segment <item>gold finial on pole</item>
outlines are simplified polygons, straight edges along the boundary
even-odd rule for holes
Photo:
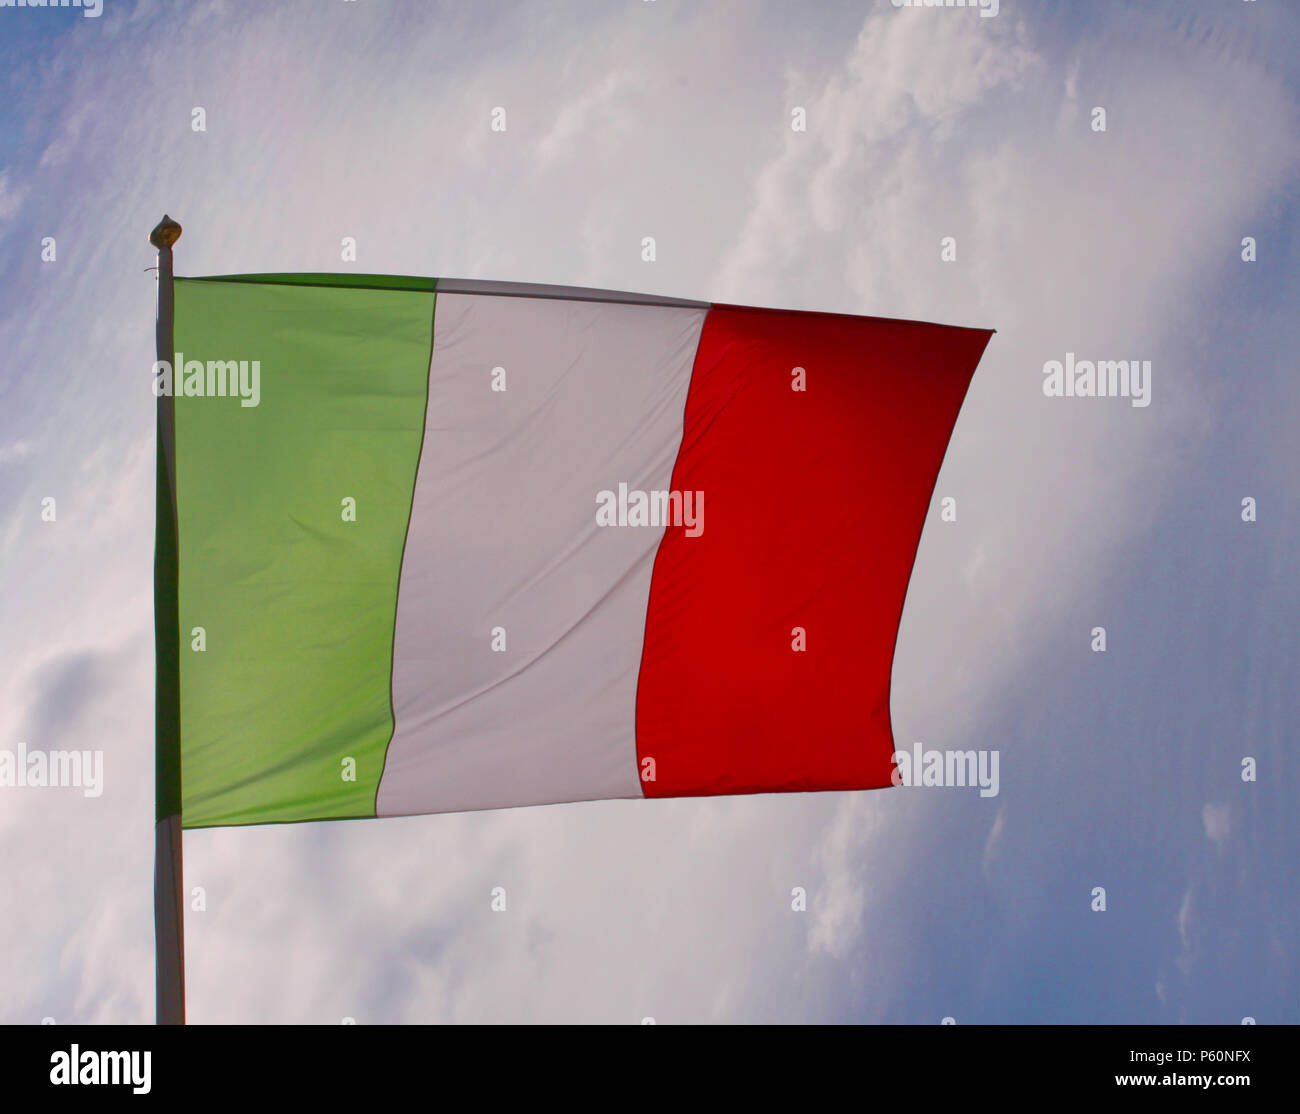
[[[165,214],[162,219],[149,234],[149,242],[157,249],[169,248],[178,240],[182,232],[182,226]]]

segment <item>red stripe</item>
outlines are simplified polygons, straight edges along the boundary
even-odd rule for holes
[[[724,307],[710,310],[701,336],[685,410],[683,440],[673,474],[673,491],[703,491],[703,534],[687,537],[686,525],[670,525],[658,550],[651,586],[636,711],[638,757],[646,797],[869,788],[888,785],[891,771],[890,671],[907,584],[942,458],[972,374],[991,334],[986,331],[887,320]],[[791,390],[794,367],[806,368],[806,392]],[[794,627],[806,629],[806,652],[791,650]],[[655,781],[645,781],[646,758],[654,759]]]

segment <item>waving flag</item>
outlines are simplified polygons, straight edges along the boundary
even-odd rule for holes
[[[159,772],[179,801],[182,827],[400,815],[596,799],[874,788],[891,782],[890,671],[905,593],[939,467],[988,331],[864,317],[761,309],[574,288],[371,276],[281,274],[175,280],[174,365],[158,367],[158,393],[168,395],[173,476],[160,467],[160,503],[174,506],[174,592],[176,647],[160,647],[160,691],[175,685],[179,765]]]

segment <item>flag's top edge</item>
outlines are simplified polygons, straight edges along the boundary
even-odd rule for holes
[[[177,282],[215,282],[327,287],[338,288],[469,294],[484,296],[539,298],[699,309],[719,309],[875,320],[921,326],[960,329],[992,335],[996,330],[913,320],[821,311],[714,303],[642,293],[558,285],[483,280],[321,272],[317,273],[277,273],[206,276],[176,276]]]
[[[424,292],[435,292],[436,280],[431,278],[369,274],[325,273],[264,273],[208,276],[176,276],[176,282],[207,282],[329,287]]]
[[[569,286],[485,280],[441,278],[435,281],[437,293],[455,293],[497,296],[592,301],[702,309],[710,309],[710,303],[649,294]]]
[[[184,278],[177,277],[179,281],[222,282],[447,293],[607,302],[703,309],[709,308],[709,303],[649,294],[557,285],[447,278],[429,278],[365,274],[315,273],[279,273],[275,274],[249,274]]]

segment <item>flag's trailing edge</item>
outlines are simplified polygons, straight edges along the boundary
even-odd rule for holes
[[[184,827],[357,818],[601,799],[876,788],[891,783],[890,672],[907,586],[940,465],[969,383],[991,331],[855,316],[761,309],[567,287],[357,275],[270,274],[176,279],[173,408],[177,666],[158,671],[178,684],[180,770],[176,772]]]

